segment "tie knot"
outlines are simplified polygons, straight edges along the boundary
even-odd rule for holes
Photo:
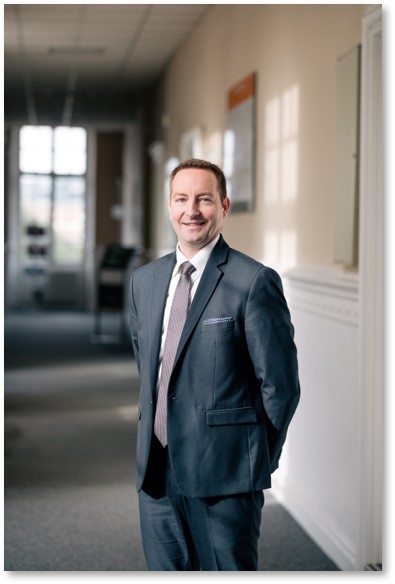
[[[186,261],[187,262],[183,262],[180,267],[180,274],[189,277],[196,269],[190,262]]]

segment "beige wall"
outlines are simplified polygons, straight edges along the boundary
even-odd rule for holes
[[[227,216],[224,236],[231,245],[282,271],[292,266],[308,264],[332,266],[333,232],[333,216],[335,96],[336,59],[361,41],[362,5],[214,5],[174,56],[166,71],[161,90],[163,94],[162,113],[170,121],[166,128],[157,128],[157,136],[164,138],[165,160],[178,155],[181,135],[199,125],[204,129],[204,155],[212,157],[212,145],[215,138],[221,137],[226,125],[226,95],[229,88],[253,71],[257,73],[257,147],[256,202],[254,211]]]

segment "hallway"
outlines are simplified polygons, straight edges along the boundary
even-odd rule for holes
[[[93,316],[85,313],[7,313],[4,318],[5,338],[5,486],[4,490],[5,500],[5,571],[145,571],[138,523],[137,498],[134,487],[135,443],[136,418],[139,386],[137,371],[129,344],[94,344],[89,340],[93,330]],[[266,493],[260,545],[260,571],[338,571],[337,567],[328,559],[270,493]],[[105,326],[116,326],[110,318]]]

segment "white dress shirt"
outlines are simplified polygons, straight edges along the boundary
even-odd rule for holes
[[[170,312],[176,287],[180,277],[179,269],[182,263],[188,261],[195,267],[195,271],[191,275],[191,279],[192,283],[190,295],[190,302],[192,302],[202,275],[212,251],[219,240],[220,234],[216,238],[198,252],[190,259],[186,258],[177,245],[176,252],[176,263],[169,286],[167,296],[162,329],[161,347],[159,357],[159,362],[158,383],[159,383],[161,372],[161,366],[165,341],[167,333]]]

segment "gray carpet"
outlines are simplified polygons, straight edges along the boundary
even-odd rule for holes
[[[139,383],[130,345],[127,340],[119,344],[95,344],[90,341],[94,318],[86,314],[55,314],[43,313],[9,314],[5,315],[5,406],[4,569],[8,571],[112,571],[145,571],[138,521],[137,498],[134,487],[136,417]],[[338,571],[336,567],[315,544],[270,493],[266,494],[260,542],[260,571]]]

